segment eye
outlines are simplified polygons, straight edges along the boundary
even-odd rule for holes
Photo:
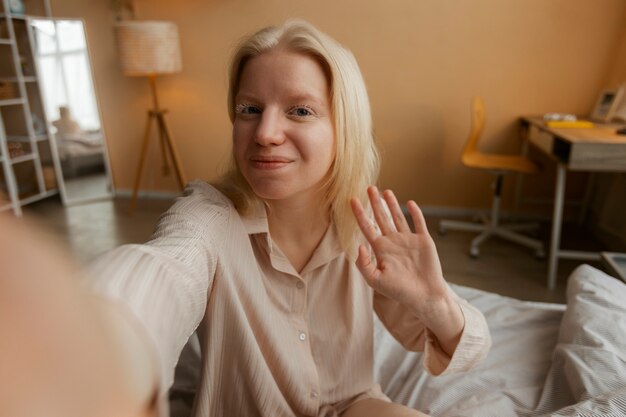
[[[238,104],[235,106],[235,110],[236,114],[248,115],[259,114],[263,111],[257,106],[250,104]]]
[[[315,114],[313,110],[313,109],[308,106],[304,105],[299,105],[301,106],[296,106],[291,109],[288,113],[289,114],[295,116],[299,118],[304,118],[312,116]]]

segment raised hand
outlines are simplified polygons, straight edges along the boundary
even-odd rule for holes
[[[410,228],[395,196],[390,190],[384,191],[383,196],[392,217],[387,214],[377,188],[372,186],[367,190],[374,217],[374,221],[368,216],[359,200],[354,197],[350,202],[359,226],[373,251],[376,262],[373,262],[369,249],[363,245],[359,246],[356,264],[368,284],[376,291],[409,308],[437,336],[442,347],[450,354],[454,351],[464,325],[463,316],[444,279],[435,245],[428,232],[425,221],[420,209],[414,201],[408,201],[407,206],[414,225],[414,233]]]

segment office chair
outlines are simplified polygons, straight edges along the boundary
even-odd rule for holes
[[[466,222],[450,220],[442,220],[439,224],[439,234],[445,234],[447,230],[480,232],[480,234],[472,240],[469,253],[471,257],[476,258],[480,255],[480,245],[491,236],[496,236],[533,249],[536,257],[541,258],[545,256],[544,249],[542,242],[516,232],[532,230],[539,226],[535,223],[530,223],[503,225],[499,223],[500,201],[504,174],[514,173],[532,174],[538,172],[538,166],[525,157],[512,155],[486,154],[479,151],[477,145],[482,133],[485,122],[485,108],[481,96],[475,96],[472,101],[471,112],[471,129],[462,153],[462,163],[468,167],[486,170],[495,175],[494,189],[490,218],[483,218],[483,223]]]

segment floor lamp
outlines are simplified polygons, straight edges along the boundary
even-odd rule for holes
[[[186,181],[181,162],[165,117],[167,110],[160,107],[156,85],[156,76],[174,73],[182,71],[182,63],[178,31],[175,23],[159,21],[127,21],[116,24],[117,43],[123,74],[130,76],[148,77],[154,107],[148,111],[147,121],[131,200],[129,207],[129,214],[134,213],[143,170],[148,151],[152,124],[156,124],[163,161],[163,175],[169,175],[169,168],[167,154],[171,157],[179,186],[183,190]]]

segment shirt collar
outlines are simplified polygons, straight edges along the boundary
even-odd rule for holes
[[[264,233],[269,234],[269,229],[266,209],[263,203],[257,203],[248,214],[242,216],[242,221],[246,230],[249,235]]]
[[[266,209],[264,204],[257,204],[250,212],[242,217],[242,221],[247,232],[250,236],[258,234],[265,234],[264,239],[272,265],[277,270],[294,275],[303,275],[329,262],[341,254],[341,249],[337,232],[334,223],[330,225],[309,261],[300,274],[295,271],[286,257],[277,245],[275,245],[270,236]]]

